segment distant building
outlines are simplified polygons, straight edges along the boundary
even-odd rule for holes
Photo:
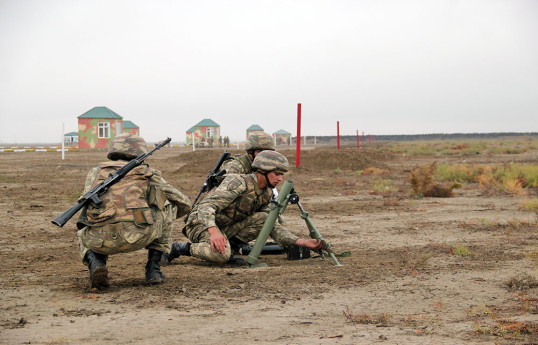
[[[288,132],[282,129],[279,130],[273,133],[273,136],[275,140],[275,144],[277,145],[284,144],[290,144],[291,133]]]
[[[194,141],[196,146],[207,146],[210,138],[215,141],[219,139],[220,133],[220,127],[217,123],[210,119],[204,119],[189,129],[186,133],[186,145],[189,146],[193,144],[193,133],[194,135]],[[213,143],[216,144],[216,142]]]
[[[264,131],[263,128],[256,124],[254,124],[247,128],[246,133],[247,140],[251,133],[259,131]]]
[[[138,126],[132,122],[127,120],[126,120],[124,121],[123,122],[123,133],[129,133],[137,135],[141,135],[140,134],[139,126]]]
[[[95,107],[78,117],[78,126],[79,148],[107,148],[110,140],[111,140],[118,134],[123,133],[123,117],[106,107]]]
[[[64,134],[64,145],[67,147],[78,147],[78,141],[79,137],[78,136],[78,132],[72,132]]]

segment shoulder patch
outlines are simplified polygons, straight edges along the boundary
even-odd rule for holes
[[[227,188],[229,191],[233,191],[237,189],[237,188],[241,186],[241,181],[239,179],[235,179],[228,183]]]

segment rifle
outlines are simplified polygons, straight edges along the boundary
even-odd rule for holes
[[[210,190],[213,186],[215,179],[225,174],[227,172],[224,170],[219,170],[224,161],[230,157],[230,153],[228,151],[224,151],[217,162],[214,167],[209,173],[206,178],[197,195],[192,205],[193,208],[201,194],[205,192],[206,190]]]
[[[81,209],[90,202],[98,206],[102,203],[100,196],[104,194],[111,186],[120,180],[133,169],[142,164],[145,159],[170,142],[172,138],[167,138],[167,139],[155,145],[154,149],[135,158],[130,161],[125,165],[116,171],[110,174],[109,177],[94,187],[80,198],[75,205],[70,208],[51,221],[55,225],[61,227],[65,225],[69,219],[70,219]]]
[[[322,242],[324,248],[333,260],[336,266],[342,266],[339,262],[334,253],[330,244],[323,238],[310,219],[308,214],[299,202],[299,197],[294,190],[292,181],[286,181],[283,185],[278,196],[277,200],[272,202],[269,213],[263,226],[246,260],[250,267],[260,267],[266,264],[258,264],[258,258],[266,242],[269,235],[272,230],[279,215],[281,215],[285,210],[288,204],[297,204],[301,212],[301,216],[305,221],[309,230],[310,237]],[[321,249],[319,252],[323,258],[325,257]]]

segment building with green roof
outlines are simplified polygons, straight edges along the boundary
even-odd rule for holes
[[[131,121],[126,120],[124,121],[123,122],[123,133],[129,133],[137,135],[140,135],[140,131],[139,126],[138,126]]]
[[[79,137],[78,136],[78,132],[70,132],[65,134],[64,135],[64,145],[67,147],[78,147],[78,141]]]
[[[254,124],[247,128],[246,133],[247,140],[251,133],[261,131],[263,132],[264,130],[263,128],[256,124]]]
[[[186,136],[186,145],[189,146],[193,144],[193,138],[195,146],[211,146],[216,143],[216,142],[220,136],[220,125],[210,119],[204,119],[199,122],[188,130],[187,129]]]
[[[79,148],[107,148],[110,141],[118,134],[123,133],[123,117],[107,107],[102,106],[100,107],[95,107],[84,113],[78,117],[78,126]]]
[[[273,133],[273,136],[275,140],[275,144],[277,145],[284,144],[290,144],[291,134],[291,133],[286,131],[282,129],[279,130]]]

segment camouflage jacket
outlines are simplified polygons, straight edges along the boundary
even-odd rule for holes
[[[228,237],[230,234],[226,232],[226,228],[243,220],[257,212],[269,212],[269,204],[272,197],[272,190],[269,188],[260,189],[257,182],[257,178],[255,173],[249,174],[228,174],[219,187],[213,190],[199,203],[194,207],[187,221],[187,228],[190,222],[198,221],[202,223],[203,230],[216,226],[220,229],[222,233]],[[288,246],[293,245],[298,237],[294,235],[284,228],[277,222],[270,236],[283,245]],[[255,238],[246,240],[254,240]]]
[[[106,193],[101,196],[103,203],[99,208],[91,204],[85,207],[79,218],[79,223],[86,225],[103,224],[125,221],[133,221],[140,224],[153,224],[153,213],[157,210],[163,210],[165,206],[171,203],[177,207],[176,219],[188,213],[191,209],[189,198],[173,187],[162,178],[160,171],[152,169],[146,164],[142,164],[129,172],[125,177],[111,187]],[[125,161],[107,161],[90,170],[87,176],[83,193],[84,194],[100,182],[105,179],[114,171],[129,163]]]
[[[243,155],[237,155],[224,161],[220,169],[226,171],[225,175],[214,177],[214,184],[211,185],[210,189],[221,184],[222,182],[228,174],[248,174],[252,173],[252,166],[251,168],[252,161],[248,154]]]
[[[248,154],[243,155],[236,155],[232,158],[225,161],[222,165],[221,169],[226,170],[226,174],[250,174],[252,171],[252,166],[251,168],[252,161]]]

